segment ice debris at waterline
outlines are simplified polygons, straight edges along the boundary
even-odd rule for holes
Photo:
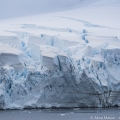
[[[120,106],[120,33],[120,25],[118,21],[120,21],[120,1],[118,0],[105,0],[109,2],[105,2],[104,0],[100,0],[94,3],[94,0],[89,4],[88,0],[85,0],[81,3],[84,7],[77,6],[76,8],[65,11],[53,13],[50,13],[7,20],[0,21],[0,90],[0,109],[13,109],[32,108],[67,107],[65,108],[74,107],[97,107]]]

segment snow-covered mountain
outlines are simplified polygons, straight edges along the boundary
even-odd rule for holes
[[[3,16],[8,11],[11,13],[9,17],[17,17],[19,18],[3,19],[0,20],[0,91],[0,109],[27,108],[52,107],[95,107],[116,106],[120,106],[120,35],[120,0],[67,0],[61,1],[51,0],[37,1],[33,2],[33,0],[25,1],[17,1],[14,10],[12,6],[15,4],[15,0],[11,0],[10,5],[7,0],[1,1],[2,5],[0,9],[5,12],[0,18],[7,18]],[[21,16],[32,14],[36,13],[37,15],[22,17]],[[33,13],[30,10],[31,6],[34,7]],[[13,15],[12,10],[17,12]],[[9,9],[5,10],[5,6]],[[41,7],[39,9],[39,2]]]
[[[20,1],[12,0],[0,0],[0,19],[10,18],[13,17],[17,17],[36,14],[48,13],[52,12],[61,11],[65,10],[70,9],[79,5],[80,3],[81,5],[81,0],[18,0]]]

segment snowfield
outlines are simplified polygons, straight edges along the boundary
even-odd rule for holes
[[[13,109],[32,108],[36,108],[63,107],[99,107],[120,106],[120,0],[73,0],[69,1],[65,0],[64,3],[54,2],[56,0],[53,0],[54,4],[53,6],[48,2],[44,7],[44,5],[40,8],[43,12],[40,14],[16,18],[6,19],[1,19],[0,22],[0,109]],[[55,6],[60,5],[59,9],[56,8],[50,9]],[[45,9],[48,5],[49,6],[47,11],[44,11]]]

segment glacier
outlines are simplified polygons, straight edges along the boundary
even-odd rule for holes
[[[90,0],[80,0],[81,4],[75,3],[77,4],[65,11],[56,12],[23,17],[10,19],[0,20],[0,89],[0,109],[13,109],[36,108],[61,108],[84,107],[113,107],[120,106],[120,33],[120,23],[119,25],[120,17],[120,1],[118,0],[98,0],[97,2],[94,0],[88,1]]]

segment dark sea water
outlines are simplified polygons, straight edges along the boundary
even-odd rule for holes
[[[120,120],[120,109],[115,108],[105,109],[81,109],[75,108],[77,109],[50,109],[34,110],[35,109],[31,110],[0,110],[0,120]]]

